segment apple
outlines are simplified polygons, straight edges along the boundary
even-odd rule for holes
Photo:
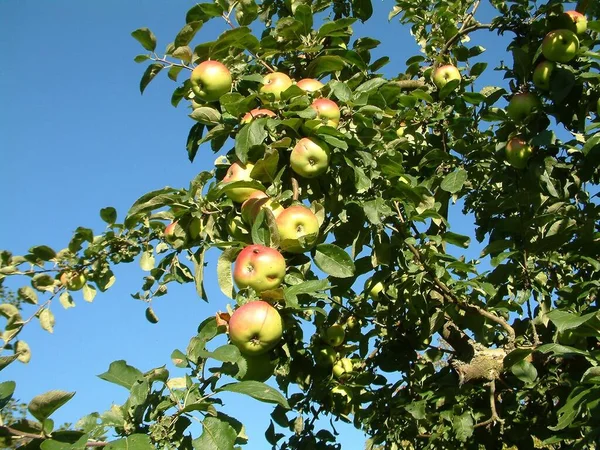
[[[328,145],[316,138],[302,138],[297,143],[293,149],[290,156],[290,165],[293,171],[299,175],[306,178],[313,178],[322,174],[326,171],[329,166],[330,158],[330,151]]]
[[[228,219],[227,224],[227,228],[230,236],[235,240],[243,242],[251,243],[251,235],[249,231],[246,227],[241,217],[236,215]]]
[[[296,85],[303,90],[307,92],[316,92],[320,90],[320,89],[324,87],[324,84],[319,81],[315,79],[309,78],[305,79],[303,79],[297,82]]]
[[[401,122],[396,130],[396,135],[398,138],[402,138],[404,135],[406,130],[406,126],[405,122]]]
[[[246,303],[234,311],[229,321],[229,337],[232,343],[237,346],[241,353],[248,356],[259,355],[267,352],[277,345],[281,338],[283,333],[283,322],[281,317],[277,310],[267,302],[258,300]]]
[[[344,341],[345,337],[345,331],[343,326],[338,324],[334,324],[327,329],[325,333],[324,339],[329,345],[333,347],[337,347],[341,345]]]
[[[272,376],[275,368],[268,353],[264,353],[256,356],[244,356],[247,366],[245,374],[243,377],[235,377],[242,381],[254,381],[265,382]]]
[[[200,236],[203,231],[203,226],[202,221],[200,218],[196,217],[192,217],[189,223],[188,228],[188,237],[192,240],[197,240],[201,237]]]
[[[566,29],[559,29],[548,33],[543,40],[542,45],[542,53],[547,60],[564,63],[571,61],[576,56],[579,49],[579,39],[575,33]]]
[[[273,72],[263,77],[262,84],[263,84],[259,91],[264,94],[270,94],[274,95],[275,100],[281,100],[281,93],[289,88],[293,83],[289,76],[283,73],[279,72]]]
[[[218,100],[224,94],[231,90],[232,82],[231,74],[228,68],[223,64],[217,61],[208,60],[201,63],[192,71],[190,79],[192,90],[197,97],[206,102],[212,102]]]
[[[264,192],[256,191],[243,203],[241,207],[242,219],[247,223],[251,225],[253,224],[261,209],[269,209],[273,214],[276,219],[284,209],[280,204],[269,197]]]
[[[434,72],[432,77],[433,81],[437,88],[441,90],[447,83],[453,80],[461,80],[461,76],[459,70],[453,65],[449,64],[438,67]]]
[[[600,114],[600,97],[597,101],[596,107],[596,111],[599,116]]]
[[[549,90],[551,77],[556,65],[551,61],[543,61],[538,64],[534,70],[532,78],[533,83],[538,89],[545,90]]]
[[[321,121],[321,123],[312,128],[315,129],[324,124],[328,126],[336,128],[338,126],[341,114],[338,105],[333,101],[327,98],[321,98],[314,100],[311,106],[317,113],[317,119]]]
[[[537,95],[527,92],[516,94],[512,97],[506,109],[507,115],[514,121],[519,123],[522,122],[542,107]]]
[[[347,330],[351,330],[355,329],[358,324],[359,326],[359,321],[357,317],[355,316],[349,316],[346,321],[345,326],[345,327]]]
[[[243,181],[251,181],[252,179],[250,175],[255,165],[251,163],[242,164],[241,162],[236,162],[231,165],[222,181],[224,182]],[[252,194],[258,191],[256,188],[239,187],[241,188],[235,188],[226,192],[226,194],[232,201],[241,203],[248,199]]]
[[[325,367],[332,367],[337,357],[337,353],[332,347],[328,346],[324,346],[317,349],[314,354],[315,361],[318,366]]]
[[[333,374],[336,378],[340,378],[346,376],[348,372],[352,372],[353,368],[352,361],[348,358],[342,358],[337,361],[334,365],[332,370]]]
[[[585,33],[587,29],[587,20],[586,16],[579,12],[574,10],[570,10],[563,13],[561,17],[561,25],[579,35]]]
[[[277,218],[276,222],[280,237],[280,248],[285,251],[292,253],[302,253],[312,248],[316,243],[319,232],[319,223],[317,218],[313,212],[305,206],[301,205],[297,205],[286,208]]]
[[[377,300],[379,296],[380,292],[382,292],[384,288],[384,284],[380,281],[376,283],[374,283],[372,279],[369,279],[365,284],[365,289],[368,293],[368,294],[373,300]]]
[[[260,245],[251,245],[244,248],[240,253],[236,259],[233,272],[233,277],[236,284],[239,288],[251,287],[258,292],[275,289],[281,285],[286,272],[286,263],[284,257],[276,249]]]
[[[250,111],[243,116],[241,123],[244,124],[250,123],[254,118],[265,117],[276,117],[276,114],[272,111],[267,109],[259,108],[255,108]]]
[[[505,149],[506,157],[507,161],[514,167],[518,169],[522,169],[526,167],[529,158],[533,152],[533,150],[529,144],[524,140],[520,137],[513,137],[507,144]]]
[[[82,273],[78,273],[74,271],[65,271],[60,275],[59,280],[63,286],[65,286],[68,290],[72,291],[76,291],[81,290],[84,286],[86,282],[86,276]]]
[[[175,234],[175,229],[177,225],[177,221],[173,221],[168,225],[165,228],[163,233],[166,241],[170,243],[172,243],[176,238]]]

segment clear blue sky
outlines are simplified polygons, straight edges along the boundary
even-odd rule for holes
[[[185,187],[200,170],[210,170],[216,156],[208,149],[201,149],[196,162],[188,162],[184,143],[192,123],[183,104],[177,109],[170,106],[170,95],[176,85],[161,73],[141,97],[137,85],[145,67],[132,62],[135,55],[144,51],[129,33],[139,27],[150,27],[158,37],[160,49],[170,42],[184,23],[185,13],[194,2],[168,2],[153,0],[107,0],[100,2],[68,0],[36,1],[26,0],[0,1],[0,49],[4,59],[0,69],[0,191],[3,197],[0,247],[21,255],[32,245],[47,244],[58,250],[65,247],[77,225],[90,227],[99,233],[104,228],[97,211],[102,207],[115,206],[122,218],[131,203],[144,193],[165,186]],[[107,293],[98,295],[91,306],[77,292],[74,297],[77,307],[65,311],[57,302],[52,307],[57,319],[54,335],[49,335],[33,322],[21,335],[31,346],[33,356],[29,365],[15,364],[2,372],[2,379],[17,380],[16,396],[26,402],[35,395],[53,389],[76,391],[77,395],[53,417],[57,423],[72,422],[88,412],[108,410],[112,402],[119,404],[125,400],[127,391],[97,378],[113,360],[122,359],[144,371],[167,363],[170,367],[170,354],[175,347],[184,350],[202,320],[228,303],[209,275],[207,287],[211,301],[209,305],[197,298],[193,286],[170,286],[169,294],[152,305],[161,321],[153,326],[144,319],[145,304],[129,297],[140,287],[143,273],[137,264],[116,267],[117,284]],[[385,42],[372,58],[388,55],[393,61],[383,70],[388,77],[403,71],[405,60],[418,52],[410,34],[395,21],[388,23],[387,14],[393,2],[375,2],[375,18],[366,26],[357,26],[356,37],[367,34]],[[226,396],[225,411],[244,421],[250,440],[248,449],[266,449],[263,433],[269,424],[270,406],[235,395]],[[197,37],[198,42],[212,40],[228,27],[221,20],[206,24]],[[343,448],[361,448],[362,434],[341,426]],[[477,32],[478,42],[486,46],[486,32]],[[216,269],[214,252],[206,272]],[[495,46],[504,52],[505,42]]]

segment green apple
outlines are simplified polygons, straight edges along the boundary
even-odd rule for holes
[[[364,289],[373,300],[378,300],[380,292],[384,291],[384,286],[382,282],[380,281],[376,283],[374,282],[372,278],[365,283]]]
[[[560,28],[565,28],[576,33],[576,34],[580,35],[585,33],[587,29],[587,20],[586,16],[579,12],[574,10],[570,10],[564,12],[559,19],[560,24]]]
[[[312,101],[311,107],[316,111],[317,115],[317,120],[320,120],[320,123],[316,126],[312,128],[315,129],[324,124],[331,127],[335,128],[338,126],[341,115],[341,113],[337,103],[327,98],[320,98]]]
[[[302,79],[295,84],[300,88],[306,92],[310,92],[313,93],[318,91],[325,86],[324,85],[324,84],[319,81],[315,79],[309,78],[305,79]]]
[[[232,82],[231,74],[228,68],[223,64],[217,61],[208,60],[201,63],[192,71],[190,78],[191,88],[195,95],[200,99],[206,102],[211,102],[216,101],[224,94],[231,90]]]
[[[324,340],[332,347],[337,347],[341,345],[344,341],[345,337],[345,331],[343,326],[338,324],[334,324],[327,329],[324,336]]]
[[[533,83],[538,89],[545,90],[550,90],[550,82],[552,74],[556,66],[554,62],[550,61],[543,61],[538,64],[534,70],[532,78]]]
[[[600,114],[600,98],[598,98],[596,106],[596,111],[599,116]]]
[[[244,248],[237,257],[235,263],[233,273],[233,278],[236,284],[240,289],[249,287],[259,292],[278,288],[282,282],[286,272],[286,263],[284,257],[276,249],[260,245],[251,245]]]
[[[541,103],[536,95],[528,92],[516,94],[512,97],[506,109],[507,114],[514,122],[521,123],[524,121],[537,111],[541,109]]]
[[[254,118],[267,117],[276,117],[276,114],[272,111],[267,109],[259,108],[255,108],[250,111],[243,116],[241,123],[244,124],[250,123]]]
[[[353,366],[352,361],[348,358],[342,358],[337,361],[334,365],[332,370],[333,374],[336,378],[340,378],[344,377],[353,370]]]
[[[201,219],[197,217],[192,217],[188,225],[188,237],[193,241],[200,239],[200,236],[203,231],[203,224]]]
[[[231,165],[222,181],[226,183],[237,181],[252,181],[251,173],[255,165],[251,163],[242,164],[241,162],[236,162]],[[226,194],[232,201],[241,203],[248,199],[250,196],[258,190],[253,188],[239,187],[227,191]]]
[[[317,366],[324,367],[332,367],[337,357],[337,353],[332,347],[328,346],[324,346],[316,349],[314,354],[315,362]]]
[[[280,248],[285,251],[292,253],[302,253],[308,251],[316,244],[319,233],[319,223],[317,218],[313,212],[305,206],[301,205],[297,205],[286,208],[277,218],[276,222],[280,237]]]
[[[565,29],[560,29],[558,30],[554,30],[548,33],[543,40],[542,45],[542,53],[547,60],[564,63],[571,61],[577,54],[579,50],[579,40],[576,34],[572,31]]]
[[[299,175],[306,178],[314,178],[326,172],[330,161],[330,151],[328,145],[316,138],[302,138],[297,143],[293,149],[290,156],[290,165],[293,171]]]
[[[86,282],[86,278],[84,274],[73,271],[66,271],[60,274],[59,280],[63,286],[65,286],[68,290],[73,291],[77,291],[81,290],[84,286]]]
[[[505,150],[506,158],[509,163],[514,167],[518,169],[524,169],[526,166],[529,158],[533,152],[532,147],[524,140],[520,137],[513,137],[507,144]]]
[[[265,382],[272,376],[275,368],[268,353],[265,353],[254,356],[250,356],[244,355],[243,358],[245,359],[247,367],[244,377],[235,377],[242,381],[254,381]]]
[[[401,122],[396,130],[396,136],[399,138],[405,137],[404,136],[406,130],[406,126],[405,122]]]
[[[249,302],[241,306],[232,313],[228,326],[229,337],[232,343],[237,346],[242,354],[251,356],[263,354],[267,352],[277,345],[281,338],[283,333],[283,322],[281,317],[277,310],[267,302],[258,300]]]
[[[261,89],[260,87],[259,92],[265,94],[272,94],[276,100],[281,100],[281,93],[288,89],[293,83],[289,76],[283,73],[279,72],[270,73],[263,77]]]
[[[354,329],[361,324],[356,316],[349,316],[346,321],[345,326],[346,330],[348,330],[350,331]]]
[[[434,72],[432,78],[434,83],[440,91],[448,82],[455,80],[461,80],[461,76],[459,70],[453,65],[449,64],[438,67]]]

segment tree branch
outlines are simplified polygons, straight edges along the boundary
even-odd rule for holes
[[[274,68],[269,65],[256,54],[250,50],[246,49],[246,51],[262,65],[268,70],[271,72],[277,72]],[[228,15],[222,14],[222,17],[225,21],[232,29],[236,29],[237,28],[232,22]]]

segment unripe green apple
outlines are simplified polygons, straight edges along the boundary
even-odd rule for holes
[[[554,30],[548,33],[543,40],[542,45],[542,52],[545,58],[551,61],[566,63],[572,60],[577,54],[579,50],[579,40],[577,36],[574,32],[567,29],[561,29],[557,30]]]
[[[534,70],[532,78],[533,84],[539,89],[546,90],[550,90],[550,82],[552,74],[556,66],[554,62],[550,61],[543,61],[538,64]]]
[[[315,362],[317,366],[324,367],[332,367],[337,357],[337,353],[332,347],[328,346],[324,346],[317,349],[314,354]]]
[[[511,99],[506,109],[507,114],[514,122],[521,123],[537,111],[541,109],[541,103],[536,95],[529,92],[515,94]]]
[[[203,230],[203,226],[202,221],[200,218],[196,217],[192,217],[189,223],[188,228],[188,237],[192,240],[198,240]]]
[[[514,167],[518,169],[524,169],[526,166],[529,158],[533,152],[532,147],[524,140],[520,137],[513,137],[507,144],[505,149],[506,157],[507,161]]]
[[[364,286],[365,291],[367,291],[369,296],[374,300],[378,300],[380,292],[382,292],[384,288],[384,284],[380,281],[376,283],[374,282],[372,278],[365,283],[365,288]]]
[[[77,291],[81,290],[84,286],[86,282],[86,278],[83,273],[79,273],[72,271],[65,271],[60,275],[59,280],[63,286],[65,286],[68,290],[73,291]]]
[[[353,370],[353,366],[352,361],[348,358],[342,358],[337,361],[334,365],[332,370],[333,374],[336,378],[340,378],[345,376]]]
[[[295,84],[300,88],[302,89],[306,92],[316,92],[320,90],[320,89],[324,87],[324,84],[319,81],[315,79],[309,78],[305,79],[302,79]]]
[[[318,220],[314,213],[308,208],[302,205],[297,205],[286,208],[277,218],[276,222],[280,237],[280,248],[285,251],[292,253],[302,253],[311,249],[316,243],[319,233],[319,225]]]
[[[338,324],[334,324],[327,329],[325,333],[324,339],[329,345],[333,347],[337,347],[341,345],[344,341],[345,337],[345,331],[343,326]]]
[[[263,354],[275,347],[280,340],[283,333],[283,322],[281,316],[275,308],[266,302],[262,301],[253,301],[245,304],[235,310],[231,316],[228,329],[231,342],[238,347],[242,354],[251,356]]]
[[[290,156],[290,165],[293,171],[299,175],[306,178],[313,178],[326,172],[330,161],[330,151],[328,145],[316,138],[302,138],[297,143],[293,149]]]
[[[272,376],[275,368],[268,353],[265,353],[254,356],[249,356],[245,355],[243,356],[246,362],[247,368],[244,377],[235,377],[242,381],[254,381],[265,382]]]
[[[263,117],[276,117],[276,114],[272,111],[267,109],[259,108],[255,108],[250,111],[243,116],[241,123],[244,124],[250,123],[253,119]]]
[[[192,90],[197,97],[206,102],[211,102],[216,101],[224,94],[231,90],[232,82],[231,74],[228,68],[220,62],[208,60],[201,63],[192,71],[190,79]]]
[[[279,72],[274,72],[268,74],[263,77],[262,83],[262,87],[259,89],[260,93],[267,94],[273,94],[275,100],[281,100],[281,93],[288,89],[293,83],[289,76],[283,73]]]
[[[241,162],[236,162],[231,165],[222,181],[224,182],[243,181],[252,181],[251,173],[255,165],[251,163],[242,164]],[[241,187],[239,188],[235,188],[226,192],[226,194],[232,201],[241,203],[248,199],[253,194],[259,190],[252,188]]]
[[[175,228],[176,228],[178,221],[174,221],[165,227],[164,232],[164,234],[163,232],[166,241],[172,244],[174,240],[176,240],[175,232]]]
[[[276,249],[260,245],[250,245],[242,250],[236,259],[233,272],[233,277],[236,284],[240,289],[250,287],[258,292],[275,289],[281,285],[286,272],[286,263],[284,258]]]
[[[354,329],[359,325],[360,325],[358,318],[355,316],[349,316],[346,321],[345,326],[346,329],[350,331]]]
[[[453,65],[449,64],[438,67],[434,72],[432,78],[434,83],[440,91],[448,82],[455,80],[461,80],[461,76],[459,70]]]

